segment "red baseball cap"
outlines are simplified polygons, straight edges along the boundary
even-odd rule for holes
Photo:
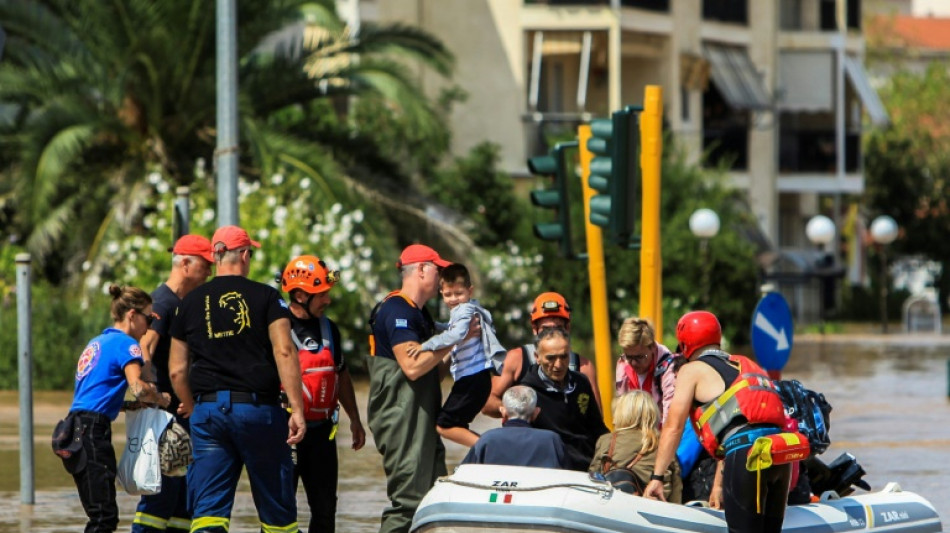
[[[252,246],[256,248],[261,248],[260,243],[251,239],[245,230],[235,225],[229,225],[218,228],[215,232],[211,241],[213,246],[217,246],[218,243],[222,243],[227,251]]]
[[[399,259],[396,263],[397,268],[416,263],[431,262],[435,264],[439,267],[445,267],[451,265],[452,263],[441,258],[437,252],[430,247],[420,244],[414,244],[406,247],[402,252]]]
[[[211,243],[208,239],[200,235],[186,234],[178,239],[174,245],[169,251],[177,255],[181,255],[198,256],[210,262],[214,262]]]

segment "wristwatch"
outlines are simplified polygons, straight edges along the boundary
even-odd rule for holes
[[[653,474],[650,475],[650,480],[663,481],[664,481],[664,476],[653,473]]]

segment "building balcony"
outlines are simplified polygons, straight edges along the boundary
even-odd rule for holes
[[[620,6],[624,7],[661,12],[669,12],[670,8],[670,0],[620,0]],[[569,5],[580,6],[586,6],[601,5],[610,6],[611,0],[523,0],[526,5],[537,4],[543,4],[555,6],[565,6]]]

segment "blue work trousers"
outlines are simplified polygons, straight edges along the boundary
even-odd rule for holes
[[[229,530],[231,513],[242,466],[246,467],[253,497],[263,533],[298,533],[293,464],[290,448],[286,441],[288,433],[288,413],[277,404],[251,403],[232,403],[229,391],[217,391],[215,400],[196,403],[191,419],[191,435],[195,459],[187,474],[189,505],[193,512],[192,532],[218,532],[225,533]]]

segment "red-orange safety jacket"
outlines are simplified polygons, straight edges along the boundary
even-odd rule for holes
[[[712,456],[720,459],[725,456],[721,441],[723,431],[735,425],[734,422],[740,417],[750,424],[771,424],[781,428],[785,425],[785,415],[782,401],[772,381],[761,367],[747,357],[736,355],[727,355],[724,351],[712,354],[738,367],[738,376],[719,397],[712,401],[694,408],[691,414],[691,418],[701,443]]]

